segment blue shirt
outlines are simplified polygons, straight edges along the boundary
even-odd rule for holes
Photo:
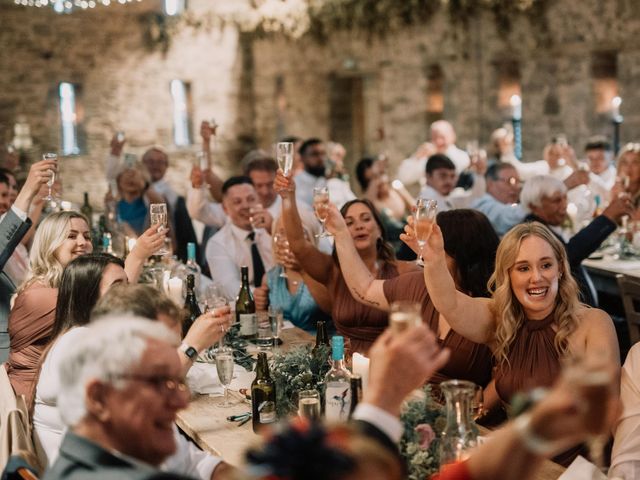
[[[315,333],[317,320],[324,320],[328,322],[327,331],[332,331],[332,324],[328,315],[321,311],[308,289],[305,283],[301,283],[293,296],[287,288],[287,279],[279,276],[283,270],[282,266],[278,265],[267,272],[267,282],[269,290],[269,301],[271,306],[282,309],[284,318],[290,321],[296,326],[310,333]]]
[[[469,207],[479,211],[487,217],[498,235],[501,237],[514,226],[520,223],[524,220],[526,213],[519,204],[506,204],[499,201],[489,193],[485,193],[484,195],[473,202]]]
[[[118,220],[121,221],[127,222],[136,233],[137,235],[141,235],[145,229],[145,224],[147,216],[147,207],[142,197],[139,197],[130,203],[122,199],[118,201],[117,208]]]

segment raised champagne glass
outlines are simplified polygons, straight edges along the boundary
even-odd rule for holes
[[[276,146],[276,156],[279,168],[283,171],[284,175],[287,176],[291,173],[293,164],[294,148],[294,144],[291,142],[279,142]]]
[[[48,202],[55,200],[52,194],[52,189],[55,182],[56,175],[55,171],[51,170],[51,178],[47,181],[48,193],[43,199]],[[44,153],[43,156],[43,160],[52,160],[56,162],[56,165],[59,161],[59,156],[55,153]]]
[[[161,229],[158,231],[166,231],[168,228],[168,224],[167,207],[166,203],[157,203],[153,204],[150,204],[150,221],[151,225],[161,225]],[[165,255],[169,253],[169,251],[165,245],[155,252],[155,255]]]
[[[329,236],[334,236],[325,229],[325,224],[329,211],[329,192],[328,187],[320,187],[314,188],[313,195],[313,205],[315,214],[322,225],[322,229],[321,233],[315,235],[316,238],[328,237]]]
[[[414,228],[416,239],[421,252],[424,247],[428,239],[431,234],[437,211],[437,201],[423,198],[419,198],[416,204],[414,216]],[[418,263],[421,264],[422,260],[420,255],[418,255]]]

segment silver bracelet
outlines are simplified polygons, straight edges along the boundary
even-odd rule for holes
[[[530,452],[536,455],[546,457],[554,453],[557,449],[556,442],[542,438],[531,430],[531,413],[524,413],[516,418],[514,421],[514,428],[520,437],[526,449]]]

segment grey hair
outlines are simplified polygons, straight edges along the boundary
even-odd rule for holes
[[[559,192],[560,193],[567,194],[567,188],[561,180],[549,175],[539,175],[533,177],[526,181],[520,194],[520,203],[522,208],[527,212],[531,212],[531,206],[540,207],[541,203],[543,197],[550,197]]]
[[[89,381],[98,380],[120,388],[125,384],[117,378],[131,371],[140,360],[148,340],[157,340],[178,346],[178,337],[161,323],[130,315],[108,315],[83,328],[83,333],[73,345],[62,354],[59,367],[60,387],[57,403],[63,422],[70,426],[74,426],[86,416],[85,394],[85,388]]]

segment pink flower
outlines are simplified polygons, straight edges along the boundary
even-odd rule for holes
[[[424,450],[428,449],[433,440],[435,439],[436,435],[432,428],[430,424],[420,424],[415,427],[415,430],[418,434],[420,439],[419,444],[420,448]]]

